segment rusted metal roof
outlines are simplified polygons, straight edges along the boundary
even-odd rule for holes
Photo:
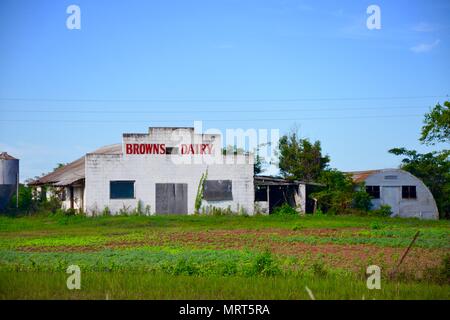
[[[17,159],[10,155],[6,152],[1,152],[0,155],[0,160],[17,160]]]
[[[376,170],[357,171],[352,172],[348,172],[346,173],[350,174],[354,182],[359,183],[363,182],[370,176],[374,174],[379,173],[383,171],[382,169],[374,169]]]
[[[80,180],[85,179],[85,156],[84,156],[68,164],[63,166],[44,176],[28,184],[31,185],[44,185],[49,184],[55,186],[65,186],[73,184]],[[122,154],[122,144],[113,144],[97,149],[89,154]]]

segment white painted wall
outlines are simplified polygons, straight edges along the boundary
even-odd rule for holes
[[[221,141],[220,136],[208,135],[200,135],[200,139],[205,143],[214,143],[215,155],[182,156],[175,158],[171,155],[156,154],[142,155],[126,155],[123,149],[123,154],[87,154],[85,161],[86,178],[85,183],[85,211],[89,214],[100,212],[107,206],[113,213],[117,213],[121,208],[126,207],[130,210],[136,208],[138,201],[142,202],[143,207],[149,205],[151,214],[155,214],[155,183],[188,183],[188,213],[193,214],[195,210],[195,200],[199,183],[202,175],[208,170],[208,180],[232,180],[233,201],[202,201],[205,207],[212,205],[216,207],[227,208],[229,205],[234,212],[242,208],[249,214],[253,214],[254,208],[253,163],[253,156],[229,156],[225,157],[221,155]],[[151,128],[149,135],[142,134],[136,135],[124,135],[122,143],[165,143],[167,147],[178,145],[173,140],[174,129],[168,128]],[[110,199],[109,189],[111,180],[135,180],[135,199]],[[192,129],[187,128],[175,133],[183,135],[183,143],[187,143],[186,136],[193,133]],[[181,159],[187,163],[180,163]]]
[[[73,195],[74,199],[73,204],[75,210],[78,210],[83,208],[83,196],[84,188],[82,187],[74,187],[73,191]],[[70,192],[70,188],[65,186],[64,191],[66,196],[64,201],[62,201],[62,208],[65,209],[69,209],[71,206]]]
[[[383,204],[389,204],[394,210],[397,215],[401,217],[415,217],[425,219],[439,219],[439,213],[434,198],[429,190],[420,179],[403,170],[397,169],[387,169],[371,175],[365,180],[365,186],[380,186],[380,199],[373,199],[372,203],[375,209],[380,207]],[[417,199],[402,199],[402,186],[416,186]],[[386,179],[386,176],[396,176],[396,179]],[[398,200],[393,200],[396,198],[395,194],[398,194]]]

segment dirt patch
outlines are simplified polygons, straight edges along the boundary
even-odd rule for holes
[[[262,251],[268,249],[273,253],[281,256],[298,258],[306,263],[320,262],[330,267],[341,268],[358,272],[363,272],[367,266],[374,264],[386,270],[392,270],[397,263],[405,248],[395,247],[386,247],[364,244],[311,244],[298,241],[284,241],[284,239],[293,236],[338,237],[343,234],[350,235],[357,235],[363,228],[315,229],[294,230],[269,228],[258,230],[239,229],[235,230],[219,230],[168,232],[164,231],[148,234],[141,240],[130,240],[110,241],[103,245],[71,246],[50,246],[46,247],[30,246],[17,248],[21,251],[32,252],[94,252],[107,249],[116,249],[137,248],[145,246],[178,246],[190,248],[222,250],[227,249],[241,250],[245,249]],[[435,267],[441,263],[442,257],[450,250],[417,248],[413,247],[404,262],[400,271],[417,273],[424,272],[429,268]]]

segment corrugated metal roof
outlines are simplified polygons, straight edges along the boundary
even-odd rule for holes
[[[83,157],[76,160],[34,181],[29,184],[32,185],[41,185],[50,184],[56,186],[65,186],[73,184],[75,182],[85,178],[85,155]],[[97,149],[89,154],[122,154],[122,144],[113,144]]]
[[[354,182],[359,183],[363,182],[370,176],[374,174],[379,173],[385,170],[390,170],[388,169],[373,169],[375,170],[356,171],[352,172],[348,172],[346,173],[350,174]]]
[[[10,155],[6,152],[1,152],[0,155],[0,160],[17,160],[17,159]]]
[[[257,175],[255,176],[254,177],[254,181],[255,185],[296,185],[300,184],[311,185],[322,186],[322,184],[314,182],[301,181],[295,180],[289,180],[279,177],[269,176]]]

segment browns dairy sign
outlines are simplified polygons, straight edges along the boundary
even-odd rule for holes
[[[148,143],[126,143],[125,146],[126,154],[140,155],[149,154],[168,154],[166,144]],[[183,155],[206,154],[211,155],[213,147],[211,144],[182,144],[178,146],[180,150],[179,154]]]

